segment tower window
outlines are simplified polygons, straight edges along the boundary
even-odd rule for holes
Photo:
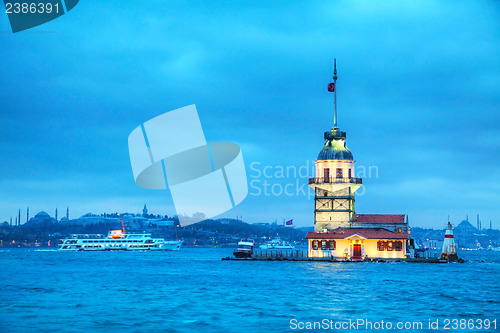
[[[348,177],[351,178],[352,178],[352,169],[348,169]]]
[[[328,168],[326,168],[322,171],[324,171],[324,179],[327,180],[330,178],[330,172],[329,174],[330,169]]]
[[[337,168],[336,171],[336,178],[343,178],[343,172],[342,168]]]

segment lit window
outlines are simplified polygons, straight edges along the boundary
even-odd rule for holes
[[[383,241],[378,241],[377,244],[378,251],[384,251],[385,247],[385,242]]]
[[[324,179],[327,180],[330,178],[330,172],[329,174],[330,169],[328,168],[326,168],[322,171],[324,171]]]
[[[331,240],[329,245],[329,249],[331,250],[335,250],[336,246],[336,244],[335,240]]]
[[[322,250],[326,250],[326,241],[322,240],[324,241],[321,241],[321,246]]]
[[[402,229],[400,228],[398,228],[398,233],[401,233],[402,231]]]
[[[313,242],[313,250],[318,250],[318,242],[319,241],[315,240]]]
[[[394,242],[390,241],[388,242],[387,243],[387,250],[389,251],[393,251],[393,243]]]
[[[343,178],[343,173],[342,168],[337,168],[336,171],[336,178]]]

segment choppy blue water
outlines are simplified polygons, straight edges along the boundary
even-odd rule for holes
[[[220,261],[222,257],[231,255],[233,249],[214,249],[184,248],[178,252],[66,252],[17,249],[0,251],[0,332],[145,332],[153,330],[163,332],[283,332],[298,331],[300,323],[328,321],[339,322],[362,319],[372,322],[423,322],[422,329],[391,330],[403,332],[437,332],[428,328],[428,320],[439,320],[440,332],[445,319],[497,320],[497,332],[500,325],[500,253],[488,251],[463,252],[460,256],[472,261],[463,264],[357,263],[265,262]],[[460,332],[469,331],[494,332],[492,323],[489,329],[468,329],[448,330]],[[350,331],[369,331],[365,325],[354,329]],[[329,331],[316,327],[316,331]]]

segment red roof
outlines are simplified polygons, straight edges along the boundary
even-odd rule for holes
[[[385,229],[379,228],[341,228],[333,230],[326,232],[309,232],[306,237],[306,239],[344,239],[354,235],[358,235],[364,238],[369,239],[408,239],[408,233],[398,233],[389,231]]]
[[[403,214],[355,214],[352,221],[354,223],[404,223],[405,221],[405,215]]]

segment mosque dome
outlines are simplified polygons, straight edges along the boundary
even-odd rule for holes
[[[35,218],[50,218],[49,214],[44,211],[42,211],[38,213],[35,216]]]
[[[325,145],[319,154],[317,160],[353,160],[353,156],[350,150],[346,146],[345,140],[346,136],[345,132],[337,131],[339,130],[333,128],[331,132],[325,132],[325,137],[326,141]]]

